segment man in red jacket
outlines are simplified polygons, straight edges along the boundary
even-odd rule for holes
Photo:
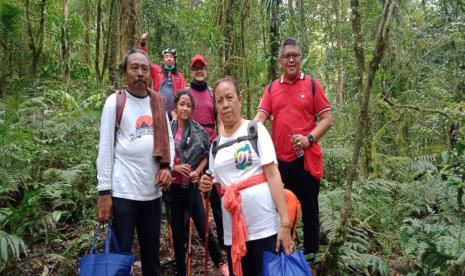
[[[152,87],[154,91],[161,92],[165,97],[167,101],[166,106],[170,121],[172,118],[173,103],[174,97],[178,90],[185,87],[186,85],[185,79],[182,73],[177,70],[176,57],[176,49],[168,48],[163,50],[161,56],[163,62],[161,66],[155,64],[151,64],[151,70],[150,74],[152,79]],[[146,42],[148,35],[149,34],[145,33],[141,37],[141,41],[139,47],[146,52],[148,52],[148,48]]]

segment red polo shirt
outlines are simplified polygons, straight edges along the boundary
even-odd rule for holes
[[[278,159],[286,162],[290,162],[296,159],[296,153],[292,146],[291,139],[291,133],[307,135],[316,127],[315,115],[319,115],[330,110],[330,104],[323,89],[317,80],[314,80],[315,86],[315,94],[313,96],[310,76],[301,73],[301,76],[291,83],[285,82],[283,76],[272,83],[271,88],[267,87],[264,92],[258,109],[269,116],[273,115],[272,126],[272,137],[275,147]],[[305,149],[305,155],[309,157],[314,154],[321,154],[321,150],[317,144],[313,144],[314,146]],[[313,174],[321,174],[314,169]]]

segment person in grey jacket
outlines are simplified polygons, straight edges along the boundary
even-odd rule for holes
[[[206,231],[209,231],[208,240],[208,246],[209,254],[215,266],[222,275],[228,275],[228,270],[219,251],[218,243],[213,236],[210,230],[205,228],[205,210],[203,206],[201,196],[198,187],[198,181],[207,163],[207,157],[209,153],[209,136],[202,126],[191,118],[192,113],[195,107],[195,101],[188,88],[179,90],[174,99],[174,111],[177,118],[171,122],[171,129],[174,137],[175,145],[175,156],[172,176],[173,178],[168,195],[170,199],[171,225],[173,233],[173,242],[175,254],[177,273],[176,275],[186,275],[185,254],[186,230],[188,229],[185,224],[187,212],[194,222],[198,233],[204,243]]]

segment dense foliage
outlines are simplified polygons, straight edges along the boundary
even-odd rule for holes
[[[106,47],[106,42],[112,39],[108,31],[112,17],[118,19],[122,7],[118,4],[112,9],[114,1],[0,0],[0,222],[0,275],[71,275],[76,268],[76,260],[87,248],[95,225],[96,179],[95,166],[101,105],[114,83],[110,70],[119,60],[112,61],[111,52],[122,47],[116,42]],[[354,211],[350,219],[347,239],[339,249],[334,274],[400,275],[465,275],[465,1],[439,0],[435,1],[400,1],[385,54],[375,78],[368,125],[352,197]],[[270,25],[278,27],[280,39],[290,36],[299,38],[302,42],[304,71],[316,76],[324,86],[333,106],[335,125],[321,142],[325,153],[325,176],[320,195],[322,254],[339,223],[347,169],[351,161],[360,95],[356,94],[357,68],[353,51],[349,4],[347,0],[320,1],[310,0],[219,1],[147,0],[141,2],[141,32],[149,32],[150,51],[155,63],[161,48],[172,47],[177,48],[179,68],[187,75],[190,57],[199,51],[209,59],[210,82],[229,72],[239,80],[244,93],[243,114],[253,117],[263,88],[271,79],[268,68],[272,65]],[[367,50],[372,48],[383,1],[363,0],[361,4],[364,44]],[[338,98],[339,72],[343,72],[343,98]],[[97,82],[96,63],[104,69],[102,82]],[[102,7],[101,23],[97,19],[99,2]],[[65,17],[63,11],[65,5],[69,6],[69,16]],[[68,47],[69,59],[63,54],[64,46]],[[66,63],[70,67],[68,79],[65,73]],[[102,34],[97,37],[97,25],[101,26]],[[97,56],[97,38],[100,52]]]

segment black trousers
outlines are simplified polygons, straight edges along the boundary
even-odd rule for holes
[[[177,275],[186,276],[186,269],[185,258],[186,250],[184,246],[186,242],[186,228],[186,216],[188,219],[190,214],[203,244],[205,241],[205,235],[206,231],[205,226],[205,210],[202,201],[201,195],[197,187],[191,184],[187,187],[183,187],[180,185],[173,184],[170,188],[169,195],[170,199],[171,223],[173,234],[173,243],[174,247],[177,271]],[[221,254],[219,251],[218,243],[209,229],[208,244],[209,256],[217,268],[223,261]]]
[[[149,276],[156,275],[160,275],[160,263],[159,259],[160,241],[161,209],[161,202],[160,198],[149,201],[137,201],[113,197],[113,226],[119,245],[121,251],[132,252],[132,247],[135,229],[136,229],[140,248],[142,269],[142,273]]]
[[[319,252],[319,210],[318,199],[320,184],[320,182],[312,176],[309,172],[304,169],[304,158],[300,157],[291,162],[285,162],[278,159],[278,167],[285,187],[295,193],[301,204],[302,212],[303,231],[304,239],[304,250],[305,254]]]
[[[275,252],[276,243],[277,239],[277,234],[261,239],[246,242],[246,246],[247,250],[246,254],[241,260],[242,267],[242,271],[244,276],[261,276],[263,269],[263,257],[264,251]],[[226,249],[228,260],[229,275],[234,276],[232,264],[231,250],[231,246],[226,246]]]

